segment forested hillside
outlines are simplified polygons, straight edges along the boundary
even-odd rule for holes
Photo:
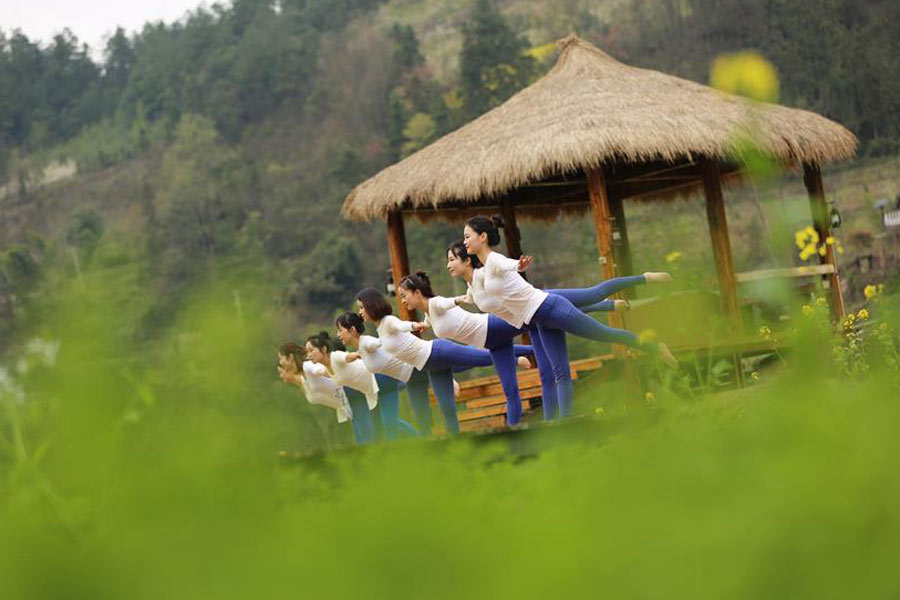
[[[622,60],[707,82],[711,59],[723,52],[752,48],[767,56],[780,72],[782,103],[815,110],[848,125],[860,138],[862,155],[892,155],[900,146],[900,3],[884,0],[606,0],[479,0],[451,3],[422,0],[239,0],[194,11],[178,23],[149,23],[134,37],[120,30],[110,37],[100,61],[68,31],[49,44],[38,44],[19,32],[0,31],[0,347],[7,345],[41,307],[29,304],[41,291],[90,270],[132,265],[139,273],[142,317],[127,334],[132,342],[150,339],[174,322],[183,296],[215,266],[260,278],[287,331],[312,327],[349,302],[361,284],[383,285],[387,264],[381,227],[349,224],[338,218],[342,198],[359,181],[499,103],[546,71],[555,56],[554,40],[573,30]],[[410,244],[437,269],[450,230],[442,225],[410,229]]]

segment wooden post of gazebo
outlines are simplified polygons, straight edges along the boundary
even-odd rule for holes
[[[387,220],[387,238],[394,284],[398,299],[397,304],[399,316],[404,320],[414,320],[415,316],[399,300],[399,292],[397,288],[401,280],[410,273],[409,261],[406,240],[403,216],[401,210],[390,211]]]
[[[723,310],[728,318],[734,330],[733,333],[740,333],[741,323],[737,294],[737,283],[733,263],[721,182],[719,164],[713,159],[704,160],[702,170],[708,222]]]
[[[508,196],[503,196],[500,202],[500,210],[503,221],[504,237],[507,250],[507,256],[514,259],[520,258],[523,254],[521,243],[521,237],[514,208]],[[528,333],[526,332],[522,334],[522,342],[527,345],[531,343],[531,339]],[[531,361],[533,366],[536,366],[536,361],[532,356]],[[525,272],[521,275],[527,280],[528,278]]]
[[[720,293],[722,307],[729,322],[730,329],[729,334],[730,341],[739,338],[742,332],[742,323],[737,294],[737,282],[733,263],[721,182],[721,175],[718,161],[709,157],[702,162],[702,176],[708,222]],[[740,352],[733,354],[736,381],[739,386],[743,386],[743,375]]]
[[[633,276],[633,266],[628,237],[623,201],[618,197],[608,195],[611,214],[614,220],[613,241],[613,253],[615,264],[615,269],[617,276]],[[617,294],[632,300],[635,296],[635,289],[631,287]],[[627,324],[627,316],[623,315],[623,321]]]
[[[819,262],[823,265],[831,265],[832,271],[828,275],[828,282],[831,289],[831,307],[833,315],[837,321],[844,316],[845,310],[840,282],[838,273],[834,246],[825,242],[831,235],[830,219],[827,208],[820,166],[816,164],[803,164],[804,181],[809,197],[814,226],[819,236],[821,244],[825,244],[826,252],[824,256],[819,255]]]
[[[589,198],[594,224],[598,250],[598,258],[604,279],[609,279],[617,276],[617,266],[615,261],[614,244],[614,230],[613,225],[616,219],[612,210],[606,179],[602,167],[586,169]],[[640,379],[634,362],[629,360],[625,347],[618,344],[613,344],[612,349],[623,365],[623,374],[627,390],[634,395],[639,395],[642,389]],[[621,328],[625,325],[617,312],[613,311],[609,313],[609,326]]]

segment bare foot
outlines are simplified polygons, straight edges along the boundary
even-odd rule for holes
[[[659,351],[659,356],[663,363],[672,368],[677,368],[679,364],[678,360],[672,353],[668,347],[665,343],[660,343],[658,347]]]
[[[626,312],[630,310],[630,304],[628,300],[620,299],[614,299],[614,310],[617,312]]]
[[[647,283],[661,283],[670,282],[674,279],[671,274],[667,272],[646,272],[643,274]]]
[[[528,358],[524,356],[517,357],[517,366],[523,369],[528,369],[532,368],[531,362]]]

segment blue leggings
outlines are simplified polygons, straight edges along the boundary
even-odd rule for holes
[[[407,383],[406,388],[412,410],[416,420],[418,431],[423,435],[430,435],[432,427],[432,416],[428,391],[429,385],[429,375],[425,372],[414,369],[410,378]],[[453,410],[453,418],[456,419],[455,406],[454,401]]]
[[[550,294],[537,310],[527,326],[532,339],[536,336],[539,341],[534,345],[539,362],[543,355],[549,363],[556,383],[557,401],[560,416],[571,416],[573,409],[574,392],[566,343],[565,334],[569,333],[597,341],[616,343],[652,352],[657,348],[656,344],[641,343],[635,334],[626,330],[612,328],[588,317],[563,296]]]
[[[403,437],[412,437],[419,434],[414,427],[399,417],[399,392],[403,384],[398,380],[383,374],[377,373],[375,377],[379,386],[378,399],[379,412],[385,435],[389,441]]]
[[[530,335],[542,385],[542,400],[544,420],[552,420],[560,413],[557,389],[557,381],[550,359],[545,351],[540,332],[537,328],[516,328],[502,319],[489,314],[486,348],[494,355],[500,354],[495,362],[495,366],[507,399],[507,423],[512,424],[518,423],[521,417],[521,401],[519,397],[518,381],[515,375],[515,359],[509,357],[505,344],[511,344],[511,340],[528,330]],[[583,288],[547,290],[547,292],[564,297],[583,312],[610,311],[614,310],[614,302],[606,299],[609,295],[646,282],[644,275],[613,278],[602,282],[594,286]],[[568,354],[564,336],[562,342],[568,366]],[[499,360],[503,362],[503,366],[498,365]],[[506,382],[503,373],[507,373]]]
[[[561,342],[555,339],[555,348],[557,352],[557,360],[565,360],[568,383],[563,385],[572,390],[562,402],[567,406],[562,406],[559,400],[557,379],[540,332],[533,328],[529,328],[542,386],[542,400],[544,420],[553,420],[557,415],[570,416],[573,410],[572,403],[574,393],[569,364],[567,347],[564,335]],[[645,284],[647,279],[642,275],[611,278],[588,288],[550,289],[545,291],[565,298],[583,312],[614,311],[614,301],[605,300],[611,295],[634,286]],[[600,326],[613,332],[624,331],[611,328],[595,321]],[[616,341],[611,338],[602,341]],[[563,353],[560,353],[560,342]]]
[[[452,369],[460,367],[470,368],[494,365],[492,353],[487,350],[474,348],[439,339],[432,342],[432,350],[423,370],[427,372],[440,408],[444,415],[447,431],[457,433],[459,430],[453,386]],[[523,354],[531,353],[531,348],[526,346],[519,346],[517,351]],[[516,349],[512,348],[513,379],[515,379],[515,357]]]
[[[458,433],[459,429],[453,385],[453,369],[438,369],[426,370],[414,370],[410,379],[407,383],[407,391],[409,395],[411,407],[415,416],[419,431],[424,435],[430,435],[432,427],[432,415],[428,390],[429,384],[434,391],[445,422],[445,428],[448,433]]]
[[[357,444],[362,445],[372,443],[375,438],[375,431],[373,422],[365,395],[357,390],[344,386],[344,390],[351,408],[353,415],[351,422]]]

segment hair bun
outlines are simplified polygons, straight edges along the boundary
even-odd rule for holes
[[[501,215],[493,215],[491,218],[491,222],[492,222],[495,228],[499,229],[504,228],[504,221]]]
[[[318,335],[320,337],[326,340],[330,340],[330,336],[328,332],[324,331],[320,331]]]

